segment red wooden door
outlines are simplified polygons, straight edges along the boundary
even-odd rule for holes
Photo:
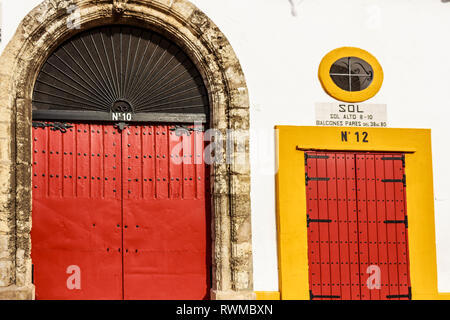
[[[411,299],[407,233],[407,218],[405,198],[406,180],[404,170],[404,154],[337,152],[305,152],[307,203],[308,243],[310,294],[312,299],[376,300]]]
[[[123,166],[124,196],[123,204],[124,220],[124,299],[206,299],[209,293],[209,235],[207,231],[209,226],[205,184],[206,174],[203,158],[203,132],[197,129],[191,132],[182,129],[175,131],[173,126],[146,126],[138,127],[132,126],[124,130]]]
[[[33,207],[32,256],[37,299],[201,299],[207,297],[209,289],[209,212],[206,200],[208,192],[206,171],[203,159],[203,135],[201,131],[177,130],[170,126],[141,126],[127,128],[121,132],[110,125],[76,124],[65,132],[47,127],[35,127],[33,131]],[[199,160],[190,162],[181,158],[194,159],[194,151]],[[180,149],[179,141],[185,147]]]
[[[121,190],[121,135],[110,126],[78,124],[64,132],[47,128],[33,128],[33,192],[32,259],[34,266],[34,278],[37,299],[122,299],[122,245],[121,212],[122,201]]]

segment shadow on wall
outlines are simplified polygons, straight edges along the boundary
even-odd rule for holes
[[[305,0],[289,0],[289,1],[291,5],[291,12],[292,16],[297,17],[298,15],[298,6]]]

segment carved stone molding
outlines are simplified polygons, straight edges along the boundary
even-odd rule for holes
[[[121,14],[125,11],[128,0],[113,0],[113,12],[117,14]]]

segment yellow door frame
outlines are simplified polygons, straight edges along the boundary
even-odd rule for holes
[[[450,294],[438,294],[437,277],[434,207],[431,141],[431,130],[427,129],[356,128],[350,127],[276,126],[276,146],[277,166],[276,183],[279,280],[281,299],[309,299],[309,284],[306,212],[306,200],[304,154],[305,150],[402,152],[406,153],[405,162],[408,227],[410,274],[413,299],[450,299]]]

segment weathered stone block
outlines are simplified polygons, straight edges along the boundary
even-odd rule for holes
[[[229,188],[228,177],[227,173],[221,173],[223,174],[217,173],[219,174],[213,174],[215,175],[211,177],[214,179],[213,190],[213,192],[216,194],[228,194],[229,192]]]
[[[19,286],[24,286],[31,285],[32,281],[32,262],[29,256],[29,252],[27,252],[24,250],[19,248],[16,253],[16,285]]]
[[[15,271],[15,266],[13,261],[7,260],[0,260],[0,287],[6,287],[12,284],[13,284]]]
[[[1,138],[0,139],[0,163],[4,163],[10,161],[11,161],[12,155],[12,142],[10,136],[9,137]],[[1,124],[0,126],[1,128]]]
[[[205,33],[211,25],[211,22],[205,14],[199,10],[192,4],[186,1],[180,0],[172,5],[172,9],[183,14],[184,17],[189,17],[188,19],[191,24],[197,31],[201,35]]]
[[[241,174],[237,175],[234,174],[230,176],[231,184],[231,188],[230,192],[234,195],[232,196],[249,195],[250,193],[250,183],[251,179],[249,175],[247,175]]]
[[[230,99],[230,116],[231,118],[239,121],[241,126],[246,125],[248,127],[240,127],[240,129],[245,130],[249,130],[250,114],[250,107],[249,100],[245,96],[246,94],[242,97],[234,91],[235,97]],[[245,88],[241,90],[246,91]],[[239,129],[238,127],[235,129]]]
[[[157,6],[170,8],[174,3],[174,0],[153,0],[152,3],[152,5]]]
[[[10,140],[11,140],[11,122],[9,121],[10,117],[9,119],[8,117],[8,121],[0,121],[0,139],[6,138]]]
[[[14,186],[15,182],[14,178],[15,174],[12,165],[4,162],[0,163],[0,196],[1,198],[1,194],[6,194],[4,195],[10,196]],[[0,202],[1,205],[4,205],[4,203]],[[8,207],[9,209],[9,204]]]
[[[4,234],[0,234],[0,260],[4,259],[8,259],[11,257],[10,252],[10,247],[12,241],[14,245],[14,240],[10,235]]]
[[[16,142],[17,162],[21,164],[25,164],[27,165],[31,164],[32,158],[31,151],[32,151],[30,139],[28,137],[28,130],[26,129],[22,132],[26,135],[24,136],[17,135],[18,137],[16,140]]]
[[[9,225],[7,220],[2,216],[0,216],[0,233],[7,233],[11,231],[11,229]]]
[[[242,218],[236,218],[236,220],[234,220],[233,226],[234,232],[233,237],[233,241],[240,244],[241,243],[251,243],[252,239],[251,226],[251,219],[250,215],[246,217],[242,216]]]
[[[16,99],[16,112],[17,112],[16,116],[18,121],[22,121],[25,126],[28,130],[31,130],[30,126],[31,120],[31,100],[26,99],[22,99],[18,98],[20,99]]]
[[[15,219],[15,198],[13,193],[12,192],[12,187],[11,187],[6,190],[7,191],[0,192],[0,214],[7,219]],[[0,171],[0,177],[1,175],[1,169]]]
[[[251,206],[250,195],[248,194],[233,194],[231,197],[231,201],[233,209],[232,213],[233,217],[243,217],[250,216],[251,214]]]
[[[32,177],[32,169],[31,164],[27,163],[21,163],[16,165],[16,182],[17,192],[22,191],[18,196],[28,203],[30,203],[31,199],[30,189]],[[19,203],[19,208],[24,204]],[[30,151],[27,153],[29,154],[32,152]],[[25,208],[29,209],[29,206]]]
[[[16,286],[17,285],[13,285],[8,287],[2,288],[0,288],[0,300],[34,300],[35,298],[35,290],[34,285],[30,285],[22,287]]]
[[[245,271],[238,271],[234,273],[234,289],[237,290],[249,290],[250,283],[250,279],[249,272]]]
[[[12,104],[10,109],[7,105],[3,105],[2,109],[1,107],[0,117],[0,121],[4,123],[5,122],[6,122],[10,124],[13,118]],[[2,99],[0,96],[0,101],[3,101],[7,99]],[[7,128],[4,129],[7,130]],[[1,91],[0,94],[1,96]]]

